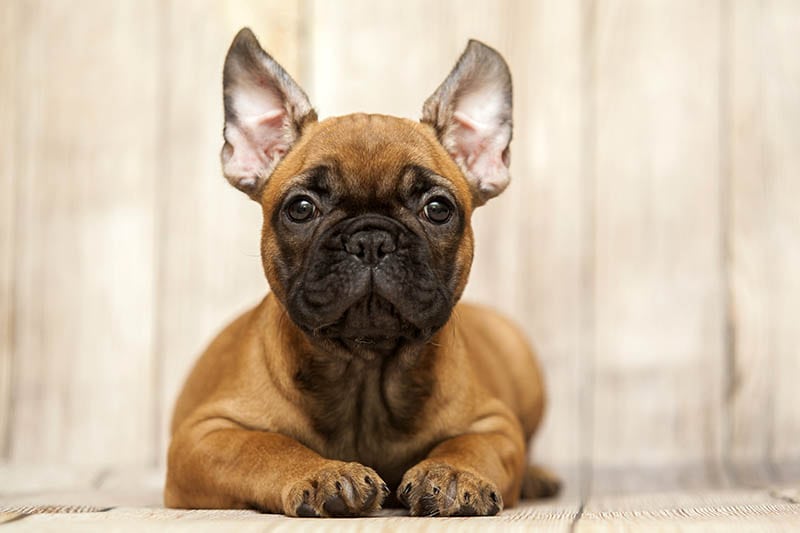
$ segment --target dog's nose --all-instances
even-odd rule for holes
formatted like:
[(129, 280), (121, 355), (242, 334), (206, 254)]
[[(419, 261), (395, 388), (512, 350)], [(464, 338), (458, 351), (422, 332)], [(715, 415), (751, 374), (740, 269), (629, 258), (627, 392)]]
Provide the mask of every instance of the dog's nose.
[(372, 266), (376, 265), (388, 255), (394, 252), (396, 248), (395, 240), (392, 234), (387, 231), (379, 229), (366, 229), (354, 233), (346, 239), (344, 245), (347, 252), (355, 256), (368, 265)]

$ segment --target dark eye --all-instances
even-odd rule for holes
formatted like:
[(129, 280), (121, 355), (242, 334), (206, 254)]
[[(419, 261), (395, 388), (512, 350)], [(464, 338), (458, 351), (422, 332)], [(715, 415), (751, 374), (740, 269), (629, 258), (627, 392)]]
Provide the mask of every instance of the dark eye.
[(300, 197), (291, 202), (286, 209), (288, 217), (294, 222), (301, 223), (310, 221), (315, 216), (317, 209), (313, 202), (308, 197)]
[(443, 224), (450, 220), (453, 209), (448, 201), (442, 198), (435, 198), (426, 204), (423, 209), (423, 214), (427, 220), (435, 224)]

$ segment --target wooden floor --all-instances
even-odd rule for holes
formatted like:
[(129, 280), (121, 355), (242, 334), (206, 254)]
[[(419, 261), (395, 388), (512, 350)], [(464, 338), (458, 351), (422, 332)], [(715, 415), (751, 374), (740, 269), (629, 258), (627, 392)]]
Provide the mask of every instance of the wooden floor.
[[(589, 482), (567, 474), (567, 490), (560, 498), (548, 501), (528, 502), (490, 518), (411, 518), (396, 510), (382, 511), (374, 517), (355, 519), (295, 519), (246, 511), (180, 511), (163, 509), (160, 505), (163, 471), (84, 471), (77, 469), (15, 466), (0, 466), (0, 533), (20, 531), (193, 531), (393, 531), (397, 530), (448, 531), (662, 531), (800, 531), (800, 482), (765, 483), (759, 486), (721, 481), (717, 487), (702, 487), (685, 469), (641, 472), (607, 472)], [(580, 497), (580, 487), (597, 494)]]

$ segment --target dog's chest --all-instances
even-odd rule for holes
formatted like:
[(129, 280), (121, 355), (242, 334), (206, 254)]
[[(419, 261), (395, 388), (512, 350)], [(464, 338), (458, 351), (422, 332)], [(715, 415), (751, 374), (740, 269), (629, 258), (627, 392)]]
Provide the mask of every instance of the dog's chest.
[(425, 407), (433, 385), (429, 373), (422, 368), (405, 368), (396, 361), (367, 361), (355, 359), (350, 361), (311, 361), (297, 373), (296, 380), (306, 399), (306, 410), (323, 442), (323, 449), (317, 450), (325, 457), (347, 461), (357, 461), (376, 469), (390, 483), (404, 471), (426, 453), (431, 443), (427, 442), (418, 426), (420, 414)]

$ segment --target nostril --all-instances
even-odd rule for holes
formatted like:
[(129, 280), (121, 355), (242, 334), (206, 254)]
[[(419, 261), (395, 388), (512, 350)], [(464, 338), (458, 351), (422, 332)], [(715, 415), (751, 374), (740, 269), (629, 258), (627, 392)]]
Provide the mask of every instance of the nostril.
[(393, 253), (396, 249), (394, 242), (390, 239), (384, 239), (380, 244), (378, 248), (378, 257), (382, 259), (387, 255)]
[(388, 255), (394, 252), (396, 247), (393, 237), (385, 231), (379, 230), (364, 230), (343, 239), (344, 247), (347, 252), (365, 263), (373, 265), (381, 261)]
[(344, 248), (346, 252), (357, 257), (361, 259), (365, 256), (365, 252), (363, 240), (360, 236), (352, 236), (348, 237), (343, 237)]

